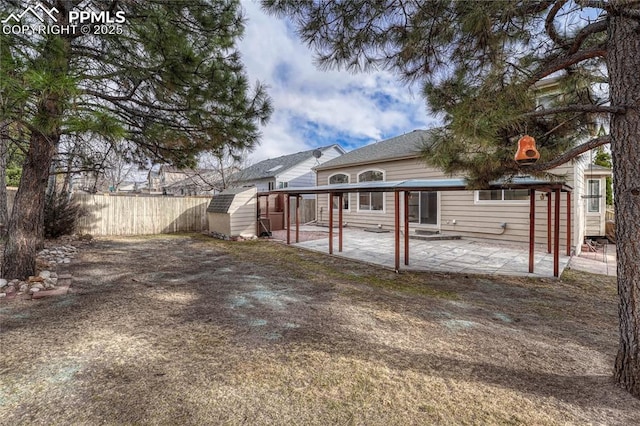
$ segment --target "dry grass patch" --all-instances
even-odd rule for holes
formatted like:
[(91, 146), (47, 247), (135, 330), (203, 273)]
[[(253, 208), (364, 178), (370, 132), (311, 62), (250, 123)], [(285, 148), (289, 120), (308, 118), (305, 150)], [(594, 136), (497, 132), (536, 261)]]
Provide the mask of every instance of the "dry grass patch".
[(112, 239), (97, 241), (72, 265), (75, 293), (63, 297), (0, 304), (0, 424), (253, 424), (351, 424), (355, 425), (460, 424), (552, 425), (559, 424), (640, 424), (640, 402), (613, 385), (611, 371), (617, 343), (615, 281), (569, 271), (558, 281), (392, 272), (266, 241), (234, 243), (187, 235)]

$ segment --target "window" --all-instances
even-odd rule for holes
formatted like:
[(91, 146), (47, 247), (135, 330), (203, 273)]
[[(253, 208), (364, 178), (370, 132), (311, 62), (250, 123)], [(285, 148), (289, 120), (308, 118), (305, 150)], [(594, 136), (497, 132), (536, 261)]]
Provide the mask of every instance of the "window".
[(269, 182), (268, 183), (268, 190), (270, 191), (275, 189), (275, 182), (271, 181)]
[(428, 191), (430, 192), (410, 192), (409, 197), (408, 210), (410, 223), (414, 223), (436, 225), (438, 224), (438, 218), (437, 214), (438, 208), (438, 196), (437, 192)]
[(587, 198), (588, 212), (593, 213), (600, 213), (600, 200), (601, 196), (600, 189), (600, 180), (594, 179), (588, 179), (588, 194)]
[[(384, 211), (384, 194), (381, 192), (362, 192), (358, 194), (358, 209), (368, 211)], [(360, 173), (358, 176), (358, 182), (384, 181), (384, 175), (382, 171), (371, 170)]]
[[(328, 182), (330, 184), (345, 184), (349, 183), (349, 176), (346, 174), (341, 173), (330, 176)], [(343, 195), (343, 210), (349, 210), (349, 193)], [(338, 198), (334, 198), (333, 203), (333, 210), (338, 208), (337, 202), (338, 204)]]
[(278, 189), (288, 188), (288, 182), (279, 182), (278, 185)]
[(476, 191), (476, 202), (484, 203), (499, 202), (521, 202), (529, 200), (529, 191), (525, 189), (507, 189), (503, 190), (482, 190)]

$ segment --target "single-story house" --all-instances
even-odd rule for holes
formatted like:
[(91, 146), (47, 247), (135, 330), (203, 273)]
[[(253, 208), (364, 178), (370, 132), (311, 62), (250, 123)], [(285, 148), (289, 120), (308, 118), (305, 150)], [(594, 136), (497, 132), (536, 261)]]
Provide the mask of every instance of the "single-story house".
[[(527, 189), (495, 189), (491, 190), (439, 191), (411, 192), (408, 201), (409, 231), (454, 234), (467, 237), (523, 242), (529, 241), (529, 217), (530, 197)], [(317, 186), (337, 184), (385, 181), (402, 181), (414, 179), (435, 179), (452, 178), (439, 170), (426, 165), (420, 154), (421, 146), (430, 139), (430, 132), (426, 130), (416, 130), (409, 133), (362, 147), (316, 166)], [(611, 174), (610, 170), (594, 166), (590, 168), (585, 155), (550, 171), (566, 185), (573, 188), (571, 195), (572, 222), (571, 239), (574, 252), (579, 253), (585, 236), (604, 235), (604, 211), (605, 177)], [(394, 229), (394, 195), (387, 192), (344, 193), (342, 209), (343, 222), (355, 227), (389, 229)], [(551, 192), (547, 193), (541, 192), (536, 200), (536, 241), (546, 241), (552, 226)], [(337, 200), (333, 200), (330, 207), (328, 194), (317, 194), (317, 221), (327, 223), (329, 208), (338, 209)], [(567, 234), (566, 221), (561, 220), (560, 237), (564, 242)], [(567, 203), (562, 202), (559, 218), (567, 217)]]

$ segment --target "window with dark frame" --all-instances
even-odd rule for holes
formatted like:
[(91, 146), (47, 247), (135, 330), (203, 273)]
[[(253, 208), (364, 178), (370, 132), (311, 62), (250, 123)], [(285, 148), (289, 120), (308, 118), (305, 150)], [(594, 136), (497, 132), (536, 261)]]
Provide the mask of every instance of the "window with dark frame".
[[(384, 211), (384, 194), (381, 192), (360, 192), (358, 195), (358, 210), (375, 211)], [(358, 176), (358, 182), (384, 181), (384, 175), (382, 171), (372, 170), (362, 172)]]
[(499, 189), (495, 190), (481, 190), (477, 191), (477, 201), (484, 202), (503, 202), (524, 201), (529, 200), (529, 191), (526, 189)]
[(408, 206), (409, 222), (421, 224), (437, 225), (438, 221), (438, 196), (437, 192), (431, 191), (424, 191), (420, 192), (410, 192)]
[[(341, 173), (340, 174), (336, 174), (329, 177), (329, 184), (349, 184), (349, 175)], [(349, 210), (349, 194), (347, 193), (343, 195), (343, 210)], [(339, 198), (335, 197), (332, 204), (334, 210), (338, 210), (338, 199)]]
[(600, 200), (601, 196), (600, 189), (600, 179), (589, 179), (588, 182), (587, 204), (589, 213), (600, 213)]

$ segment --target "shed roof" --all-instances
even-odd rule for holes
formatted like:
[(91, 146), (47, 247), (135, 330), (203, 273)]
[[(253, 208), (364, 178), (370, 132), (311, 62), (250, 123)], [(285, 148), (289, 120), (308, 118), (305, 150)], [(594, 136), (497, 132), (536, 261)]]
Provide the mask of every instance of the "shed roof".
[(207, 212), (214, 213), (227, 213), (229, 208), (231, 205), (236, 195), (237, 194), (218, 194), (212, 198), (208, 207), (207, 208)]
[(585, 169), (585, 174), (609, 175), (613, 173), (611, 168), (595, 164), (589, 164)]
[(316, 170), (321, 170), (334, 168), (357, 164), (376, 162), (409, 157), (419, 157), (422, 146), (430, 141), (433, 135), (434, 130), (414, 130), (414, 131), (382, 141), (367, 145), (349, 152), (343, 155), (316, 166)]
[(255, 187), (243, 187), (226, 189), (223, 193), (213, 196), (208, 207), (207, 208), (207, 212), (214, 213), (227, 213), (237, 195), (244, 192), (248, 190), (255, 189)]
[(262, 161), (252, 165), (234, 175), (231, 179), (237, 179), (239, 182), (263, 179), (274, 177), (304, 161), (313, 157), (314, 151), (319, 150), (323, 152), (334, 147), (343, 152), (343, 148), (336, 144), (326, 146), (279, 157)]

